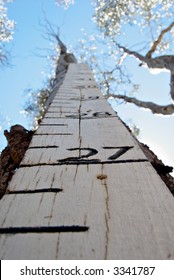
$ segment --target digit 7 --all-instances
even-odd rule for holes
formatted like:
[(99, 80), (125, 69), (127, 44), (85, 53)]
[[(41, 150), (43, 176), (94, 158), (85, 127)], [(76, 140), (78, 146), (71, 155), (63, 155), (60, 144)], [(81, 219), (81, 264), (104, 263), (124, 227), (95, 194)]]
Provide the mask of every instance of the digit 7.
[(119, 150), (115, 152), (117, 153), (115, 153), (109, 157), (107, 158), (110, 160), (114, 160), (118, 158), (122, 155), (124, 154), (129, 150), (133, 148), (133, 146), (124, 146), (120, 147), (103, 147), (103, 149), (119, 149)]

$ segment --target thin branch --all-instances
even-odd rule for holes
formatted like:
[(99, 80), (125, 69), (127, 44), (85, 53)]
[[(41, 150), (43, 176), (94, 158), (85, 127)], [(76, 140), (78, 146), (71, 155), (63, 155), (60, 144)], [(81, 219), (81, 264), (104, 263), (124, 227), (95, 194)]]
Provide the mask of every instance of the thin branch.
[(3, 48), (1, 49), (0, 47), (0, 68), (4, 69), (2, 68), (5, 67), (10, 67), (11, 65), (9, 61), (10, 56), (10, 52), (6, 50)]
[(125, 47), (117, 43), (116, 44), (119, 48), (120, 49), (121, 49), (126, 53), (129, 55), (132, 55), (139, 60), (143, 62), (146, 62), (147, 64), (147, 58), (138, 53), (139, 52), (132, 51)]
[(163, 29), (157, 39), (153, 44), (150, 50), (147, 52), (146, 57), (147, 58), (151, 58), (151, 56), (158, 46), (162, 40), (164, 35), (172, 29), (174, 25), (174, 21), (165, 29)]
[(135, 98), (126, 96), (125, 95), (121, 95), (109, 94), (110, 95), (106, 95), (106, 98), (112, 97), (124, 100), (126, 102), (131, 103), (139, 107), (144, 108), (151, 110), (152, 113), (156, 114), (169, 115), (174, 114), (174, 104), (164, 105), (158, 105), (155, 103), (151, 102), (141, 101)]
[(57, 27), (57, 31), (54, 30), (53, 25), (53, 23), (52, 25), (46, 17), (45, 18), (45, 23), (46, 21), (45, 29), (47, 30), (47, 34), (50, 38), (50, 36), (58, 43), (60, 50), (60, 54), (66, 54), (67, 52), (67, 48), (60, 39), (59, 32), (60, 34), (59, 27)]

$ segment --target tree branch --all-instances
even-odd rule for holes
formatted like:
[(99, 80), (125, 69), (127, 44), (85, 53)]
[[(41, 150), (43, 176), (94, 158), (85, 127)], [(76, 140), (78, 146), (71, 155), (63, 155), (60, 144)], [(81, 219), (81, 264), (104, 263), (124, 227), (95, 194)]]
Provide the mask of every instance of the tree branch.
[[(154, 68), (161, 69), (166, 69), (170, 71), (171, 78), (170, 87), (170, 95), (172, 100), (174, 101), (174, 56), (172, 55), (165, 55), (153, 58), (148, 58), (146, 54), (146, 56), (142, 56), (142, 55), (134, 51), (132, 51), (121, 45), (117, 44), (117, 46), (129, 55), (132, 55), (143, 63), (140, 64), (140, 66), (144, 64), (144, 62), (147, 66), (149, 68), (156, 69)], [(174, 26), (174, 23), (173, 24)]]
[[(51, 37), (55, 40), (58, 45), (60, 49), (60, 54), (64, 54), (67, 53), (67, 48), (60, 39), (59, 33), (59, 29), (56, 25), (56, 27), (54, 26), (53, 28), (53, 24), (51, 24), (49, 20), (48, 20), (45, 15), (45, 21), (46, 25), (45, 23), (44, 28), (46, 31), (48, 36), (48, 40)], [(55, 29), (55, 28), (57, 28), (56, 32)]]
[(173, 101), (174, 99), (174, 72), (171, 72), (170, 86), (170, 94)]
[(174, 71), (174, 56), (172, 55), (165, 55), (153, 58), (149, 58), (138, 53), (139, 52), (129, 50), (129, 49), (117, 43), (117, 46), (129, 55), (131, 55), (133, 56), (142, 62), (140, 65), (141, 66), (145, 63), (148, 67), (149, 68), (168, 69), (166, 70), (173, 71)]
[(151, 110), (152, 113), (156, 114), (169, 115), (174, 114), (174, 106), (173, 104), (165, 105), (158, 105), (155, 103), (151, 102), (141, 101), (135, 98), (122, 95), (109, 94), (105, 96), (108, 98), (108, 97), (112, 97), (124, 100), (126, 102), (131, 103), (139, 107), (144, 108)]
[(139, 52), (132, 51), (125, 47), (117, 43), (116, 44), (119, 48), (120, 49), (121, 49), (126, 53), (129, 55), (131, 55), (138, 59), (139, 60), (143, 62), (147, 63), (146, 60), (147, 62), (147, 58), (138, 53)]
[(167, 28), (162, 30), (156, 41), (154, 42), (150, 50), (147, 52), (146, 57), (147, 58), (151, 58), (152, 53), (155, 52), (155, 51), (157, 47), (160, 43), (161, 42), (164, 35), (172, 29), (174, 25), (174, 20)]

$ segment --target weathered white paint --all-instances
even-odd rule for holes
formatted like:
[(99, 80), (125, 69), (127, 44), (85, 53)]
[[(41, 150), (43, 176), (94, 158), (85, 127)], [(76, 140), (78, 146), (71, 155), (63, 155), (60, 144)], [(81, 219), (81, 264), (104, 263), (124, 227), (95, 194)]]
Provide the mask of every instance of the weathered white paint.
[[(40, 126), (35, 134), (20, 166), (9, 185), (8, 192), (0, 202), (0, 230), (11, 228), (23, 229), (28, 228), (28, 232), (24, 233), (0, 234), (0, 259), (174, 259), (174, 203), (172, 195), (150, 164), (134, 139), (101, 95), (91, 74), (86, 65), (76, 64), (71, 64), (62, 85), (53, 100)], [(30, 228), (42, 228), (43, 232), (31, 232)], [(109, 158), (119, 151), (123, 152), (115, 158)], [(55, 232), (48, 232), (50, 227), (56, 227)], [(78, 227), (84, 229), (84, 231), (77, 231)], [(73, 230), (66, 231), (65, 227)], [(129, 148), (123, 151), (123, 147)]]

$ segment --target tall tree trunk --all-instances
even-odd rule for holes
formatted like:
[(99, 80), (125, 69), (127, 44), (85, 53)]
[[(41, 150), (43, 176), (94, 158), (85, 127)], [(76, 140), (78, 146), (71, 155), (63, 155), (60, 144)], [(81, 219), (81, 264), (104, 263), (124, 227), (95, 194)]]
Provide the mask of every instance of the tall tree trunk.
[(104, 259), (174, 259), (174, 222), (173, 218), (174, 208), (173, 197), (140, 148), (137, 142), (112, 109), (101, 94), (87, 65), (74, 63), (70, 63), (67, 71), (60, 87), (54, 92), (46, 113), (33, 137), (28, 149), (17, 171), (10, 182), (7, 193), (0, 202), (0, 259), (89, 259), (93, 260)]

